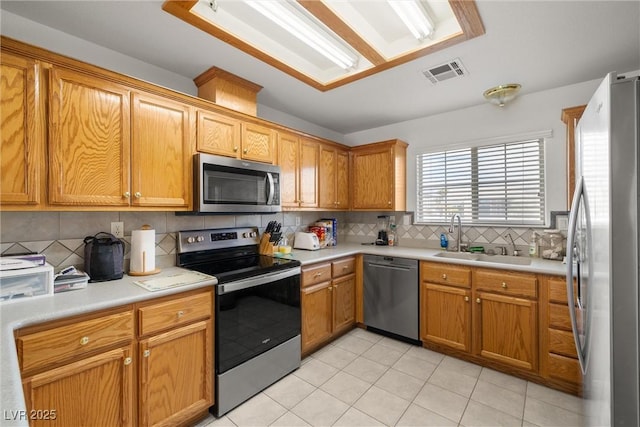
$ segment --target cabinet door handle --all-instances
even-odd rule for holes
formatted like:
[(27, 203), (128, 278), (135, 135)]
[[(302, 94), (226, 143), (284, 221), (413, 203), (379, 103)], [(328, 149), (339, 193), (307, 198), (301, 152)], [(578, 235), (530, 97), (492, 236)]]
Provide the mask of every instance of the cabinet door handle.
[(244, 149), (243, 152), (245, 154), (249, 153), (248, 152), (248, 149)]
[(465, 302), (469, 302), (469, 297), (467, 296), (465, 296), (464, 299)]
[(148, 358), (150, 355), (150, 351), (151, 350), (148, 349), (144, 350), (143, 355), (143, 357)]
[(124, 193), (123, 196), (125, 198), (129, 199), (131, 195), (130, 192), (129, 193), (128, 191)]
[(502, 282), (501, 286), (504, 290), (505, 288), (506, 290), (507, 286), (506, 282)]
[(132, 362), (132, 358), (130, 357), (126, 357), (124, 360), (124, 365), (127, 366), (131, 364)]
[(184, 315), (185, 314), (183, 310), (181, 310), (177, 312), (177, 316), (178, 318), (182, 318)]
[(139, 198), (137, 199), (141, 198), (141, 193), (139, 192), (135, 192), (134, 194), (135, 198)]
[(233, 148), (234, 153), (235, 152), (237, 152), (239, 148), (236, 146)]
[(328, 288), (329, 291), (332, 291), (333, 289), (332, 285), (331, 287), (330, 285)]
[(479, 298), (477, 298), (476, 301), (477, 304), (480, 304), (481, 303), (481, 299)]
[(80, 344), (83, 345), (85, 345), (89, 343), (89, 337), (87, 336), (83, 336), (80, 340)]
[(388, 201), (388, 205), (391, 205), (393, 203), (390, 201)]
[(443, 280), (447, 280), (447, 274), (442, 274), (442, 278)]

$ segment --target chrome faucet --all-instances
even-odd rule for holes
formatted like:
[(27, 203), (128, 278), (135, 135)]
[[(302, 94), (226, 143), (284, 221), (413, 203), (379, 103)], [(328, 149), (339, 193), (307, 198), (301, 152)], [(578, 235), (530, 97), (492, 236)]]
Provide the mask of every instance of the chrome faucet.
[(453, 235), (454, 229), (454, 223), (457, 217), (457, 237), (456, 241), (457, 247), (457, 252), (461, 252), (462, 250), (461, 238), (462, 238), (461, 218), (459, 214), (456, 213), (452, 215), (451, 220), (450, 226), (448, 232)]
[(513, 256), (518, 256), (520, 255), (520, 251), (517, 249), (513, 239), (510, 233), (509, 233), (505, 236), (509, 238), (513, 247)]

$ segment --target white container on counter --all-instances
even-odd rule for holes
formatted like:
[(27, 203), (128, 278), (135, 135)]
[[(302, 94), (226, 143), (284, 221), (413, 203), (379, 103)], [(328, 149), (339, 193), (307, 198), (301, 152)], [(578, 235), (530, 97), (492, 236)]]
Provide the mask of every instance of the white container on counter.
[(25, 298), (33, 298), (53, 295), (54, 291), (54, 268), (46, 262), (44, 266), (11, 270), (0, 271), (0, 303), (4, 303), (22, 300)]

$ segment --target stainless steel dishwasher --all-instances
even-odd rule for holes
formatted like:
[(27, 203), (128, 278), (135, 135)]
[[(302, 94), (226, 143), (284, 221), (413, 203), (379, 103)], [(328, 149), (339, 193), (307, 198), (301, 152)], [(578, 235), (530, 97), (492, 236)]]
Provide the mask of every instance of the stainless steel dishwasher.
[(418, 261), (411, 259), (372, 255), (364, 255), (364, 322), (367, 327), (390, 333), (416, 341), (419, 340), (419, 292)]

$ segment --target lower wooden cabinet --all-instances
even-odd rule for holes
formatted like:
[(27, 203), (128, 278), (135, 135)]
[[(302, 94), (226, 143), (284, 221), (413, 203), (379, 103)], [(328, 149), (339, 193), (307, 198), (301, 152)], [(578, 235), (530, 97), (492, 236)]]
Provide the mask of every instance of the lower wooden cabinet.
[(471, 306), (470, 302), (471, 294), (470, 290), (451, 286), (446, 286), (423, 282), (421, 286), (421, 310), (424, 314), (421, 319), (421, 339), (426, 342), (431, 342), (457, 350), (471, 352)]
[(25, 328), (15, 333), (27, 409), (39, 417), (30, 421), (32, 425), (63, 426), (164, 426), (189, 425), (205, 415), (213, 402), (213, 298), (211, 289), (180, 294), (118, 308)]
[(302, 323), (302, 353), (305, 354), (317, 348), (343, 332), (352, 328), (355, 323), (355, 297), (356, 293), (355, 258), (351, 257), (327, 263), (322, 263), (303, 267), (302, 272), (301, 297)]

